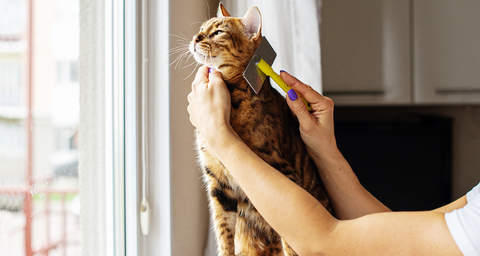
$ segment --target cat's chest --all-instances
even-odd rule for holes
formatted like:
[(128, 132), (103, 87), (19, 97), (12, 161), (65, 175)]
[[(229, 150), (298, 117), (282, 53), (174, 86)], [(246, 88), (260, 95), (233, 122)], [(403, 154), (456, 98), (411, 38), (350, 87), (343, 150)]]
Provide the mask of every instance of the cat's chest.
[(290, 112), (289, 113), (287, 107), (284, 97), (274, 97), (270, 95), (262, 95), (262, 97), (254, 95), (239, 100), (232, 97), (232, 102), (236, 100), (241, 103), (237, 106), (232, 103), (231, 119), (230, 122), (233, 128), (242, 139), (253, 137), (261, 138), (278, 137), (288, 127), (289, 123), (288, 121)]

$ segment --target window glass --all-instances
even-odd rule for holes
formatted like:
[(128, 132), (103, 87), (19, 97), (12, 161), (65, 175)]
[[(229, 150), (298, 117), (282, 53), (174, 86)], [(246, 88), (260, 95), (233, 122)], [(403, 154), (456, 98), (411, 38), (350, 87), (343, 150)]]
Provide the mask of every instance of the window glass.
[[(78, 194), (78, 151), (79, 93), (78, 70), (79, 40), (79, 0), (0, 0), (0, 256), (35, 255), (81, 255), (81, 242), (79, 222), (80, 204)], [(30, 34), (29, 26), (30, 21), (33, 26)], [(33, 5), (30, 13), (31, 1)]]

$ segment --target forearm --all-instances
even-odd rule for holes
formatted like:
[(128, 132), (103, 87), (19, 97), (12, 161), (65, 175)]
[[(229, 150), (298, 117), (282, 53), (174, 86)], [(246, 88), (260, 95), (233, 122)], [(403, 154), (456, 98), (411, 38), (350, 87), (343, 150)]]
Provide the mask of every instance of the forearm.
[(341, 221), (332, 235), (326, 238), (326, 241), (319, 241), (313, 246), (319, 253), (311, 255), (368, 255), (372, 256), (379, 255), (414, 255), (418, 256), (425, 255), (462, 255), (454, 241), (445, 222), (444, 215), (440, 213), (430, 212), (388, 212), (384, 213), (369, 214), (353, 220)]
[(467, 201), (466, 196), (462, 196), (462, 197), (451, 203), (442, 207), (433, 210), (433, 212), (446, 213), (451, 212), (454, 210), (464, 207), (467, 203)]
[(307, 192), (261, 159), (242, 142), (234, 132), (221, 133), (220, 137), (210, 142), (209, 143), (221, 161), (230, 173), (240, 185), (249, 198), (260, 213), (275, 230), (294, 248), (298, 250), (327, 235), (333, 230), (338, 221), (330, 215), (322, 205), (312, 196)]
[(339, 219), (353, 219), (372, 213), (391, 211), (367, 191), (361, 184), (346, 160), (338, 150), (337, 148), (320, 157), (313, 157), (319, 171), (322, 181), (327, 192), (336, 214)]

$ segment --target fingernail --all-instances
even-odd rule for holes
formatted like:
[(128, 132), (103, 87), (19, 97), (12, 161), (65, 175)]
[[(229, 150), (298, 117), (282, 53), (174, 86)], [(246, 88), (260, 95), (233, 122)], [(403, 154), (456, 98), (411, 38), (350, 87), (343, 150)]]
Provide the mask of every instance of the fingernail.
[(288, 73), (284, 70), (280, 70), (281, 73)]
[(290, 89), (287, 93), (290, 99), (290, 100), (295, 101), (298, 97), (296, 93), (293, 89)]
[(215, 69), (210, 67), (209, 69), (209, 73), (213, 72), (214, 70)]

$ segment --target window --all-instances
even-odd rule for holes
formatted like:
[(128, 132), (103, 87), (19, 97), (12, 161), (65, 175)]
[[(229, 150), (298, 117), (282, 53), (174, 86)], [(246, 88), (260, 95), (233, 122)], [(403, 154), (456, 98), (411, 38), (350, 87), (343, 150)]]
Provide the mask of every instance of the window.
[(3, 49), (0, 49), (0, 54), (3, 56), (0, 60), (0, 105), (5, 107), (20, 106), (21, 102), (21, 54), (18, 52), (13, 51), (15, 50), (8, 46)]
[[(0, 255), (81, 255), (81, 242), (79, 221), (80, 207), (78, 191), (78, 146), (79, 101), (78, 65), (79, 47), (79, 0), (34, 1), (30, 0), (0, 0)], [(31, 30), (29, 24), (34, 24)]]
[[(206, 202), (196, 166), (191, 138), (192, 130), (185, 112), (176, 113), (184, 109), (190, 81), (184, 79), (191, 71), (180, 73), (171, 78), (168, 62), (169, 40), (170, 24), (192, 29), (182, 16), (169, 14), (170, 6), (182, 14), (178, 1), (148, 1), (148, 70), (149, 160), (148, 196), (151, 210), (150, 235), (143, 236), (138, 225), (140, 188), (139, 133), (137, 123), (140, 118), (138, 85), (140, 66), (139, 21), (141, 16), (140, 1), (88, 0), (0, 0), (0, 256), (63, 255), (143, 255), (147, 254), (174, 255), (181, 251), (190, 255), (200, 255), (205, 243), (208, 219)], [(197, 14), (197, 7), (207, 10), (208, 4), (191, 0), (195, 5), (191, 12)], [(175, 198), (188, 198), (178, 204)]]
[(78, 61), (76, 60), (73, 60), (69, 61), (59, 61), (57, 64), (57, 80), (59, 84), (63, 84), (74, 83), (78, 82)]

